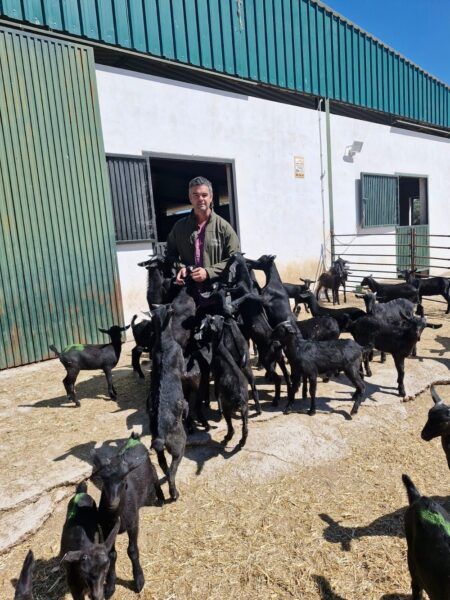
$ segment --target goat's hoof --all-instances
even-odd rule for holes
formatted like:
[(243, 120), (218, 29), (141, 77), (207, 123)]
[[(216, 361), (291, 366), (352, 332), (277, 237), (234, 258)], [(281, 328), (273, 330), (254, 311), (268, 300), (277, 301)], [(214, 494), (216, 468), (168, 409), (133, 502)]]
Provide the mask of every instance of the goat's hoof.
[(178, 500), (179, 496), (179, 492), (176, 490), (172, 490), (174, 491), (170, 491), (170, 496), (172, 501), (174, 502)]
[(143, 589), (145, 582), (145, 580), (143, 574), (139, 574), (141, 575), (136, 576), (135, 581), (135, 587), (137, 592), (139, 593)]
[(74, 402), (74, 404), (76, 407), (80, 407), (81, 405), (79, 400), (74, 398), (69, 398), (69, 400)]
[(309, 409), (307, 414), (310, 416), (314, 416), (316, 413), (316, 409)]
[(291, 411), (291, 407), (286, 407), (283, 412), (283, 414), (288, 415)]
[(111, 586), (105, 586), (104, 591), (104, 595), (106, 600), (107, 600), (113, 596), (115, 592), (115, 585)]
[(262, 413), (261, 409), (259, 408), (258, 410), (257, 408), (255, 412), (256, 416), (260, 416)]

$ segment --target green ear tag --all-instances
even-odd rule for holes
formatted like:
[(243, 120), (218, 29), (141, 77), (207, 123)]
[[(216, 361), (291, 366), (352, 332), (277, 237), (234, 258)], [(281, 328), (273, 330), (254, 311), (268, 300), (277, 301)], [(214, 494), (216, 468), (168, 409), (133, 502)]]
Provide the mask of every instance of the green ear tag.
[(433, 512), (429, 510), (424, 509), (419, 512), (421, 518), (426, 522), (439, 527), (443, 528), (448, 536), (450, 536), (450, 523), (439, 513)]
[(85, 346), (82, 344), (73, 344), (64, 348), (63, 351), (65, 353), (70, 351), (71, 350), (81, 351), (84, 350)]
[(67, 521), (75, 517), (76, 515), (78, 504), (83, 496), (87, 494), (83, 493), (78, 493), (71, 499), (69, 503), (67, 512), (66, 521)]
[(141, 440), (133, 438), (129, 438), (126, 444), (122, 449), (119, 454), (123, 454), (128, 450), (142, 443), (139, 441)]

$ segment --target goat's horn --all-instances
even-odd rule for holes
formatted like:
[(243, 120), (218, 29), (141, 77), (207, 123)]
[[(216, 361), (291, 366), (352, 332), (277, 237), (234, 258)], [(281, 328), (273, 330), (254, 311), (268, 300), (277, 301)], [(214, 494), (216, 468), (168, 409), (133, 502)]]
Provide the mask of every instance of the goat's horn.
[(439, 395), (438, 394), (434, 386), (432, 385), (430, 390), (432, 398), (435, 404), (442, 404), (443, 402)]

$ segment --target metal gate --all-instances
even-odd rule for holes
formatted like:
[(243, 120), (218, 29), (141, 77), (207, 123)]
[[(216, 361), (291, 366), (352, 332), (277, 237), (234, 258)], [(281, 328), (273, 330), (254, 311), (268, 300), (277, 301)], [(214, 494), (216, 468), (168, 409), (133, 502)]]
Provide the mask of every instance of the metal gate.
[(387, 233), (353, 234), (334, 234), (333, 239), (335, 251), (335, 257), (340, 256), (348, 261), (350, 273), (348, 280), (348, 287), (353, 290), (358, 289), (362, 279), (366, 275), (373, 274), (376, 279), (390, 281), (399, 280), (399, 272), (404, 269), (416, 269), (422, 275), (435, 275), (442, 274), (450, 277), (450, 234), (429, 234), (429, 225), (397, 226), (393, 232)]
[(75, 341), (101, 342), (105, 339), (97, 327), (107, 327), (122, 320), (122, 311), (111, 205), (100, 121), (92, 50), (76, 44), (0, 27), (0, 165), (0, 369), (37, 361), (54, 356), (48, 349), (50, 342), (61, 348)]

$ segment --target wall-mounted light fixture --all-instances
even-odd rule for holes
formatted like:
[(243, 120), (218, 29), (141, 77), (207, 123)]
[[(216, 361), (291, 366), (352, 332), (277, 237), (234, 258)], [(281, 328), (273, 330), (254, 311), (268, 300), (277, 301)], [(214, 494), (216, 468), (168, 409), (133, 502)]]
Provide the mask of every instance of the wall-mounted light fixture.
[(345, 148), (344, 157), (344, 161), (349, 162), (353, 162), (353, 158), (356, 154), (361, 152), (363, 146), (363, 142), (361, 141), (355, 141), (351, 144), (353, 145), (348, 146)]

